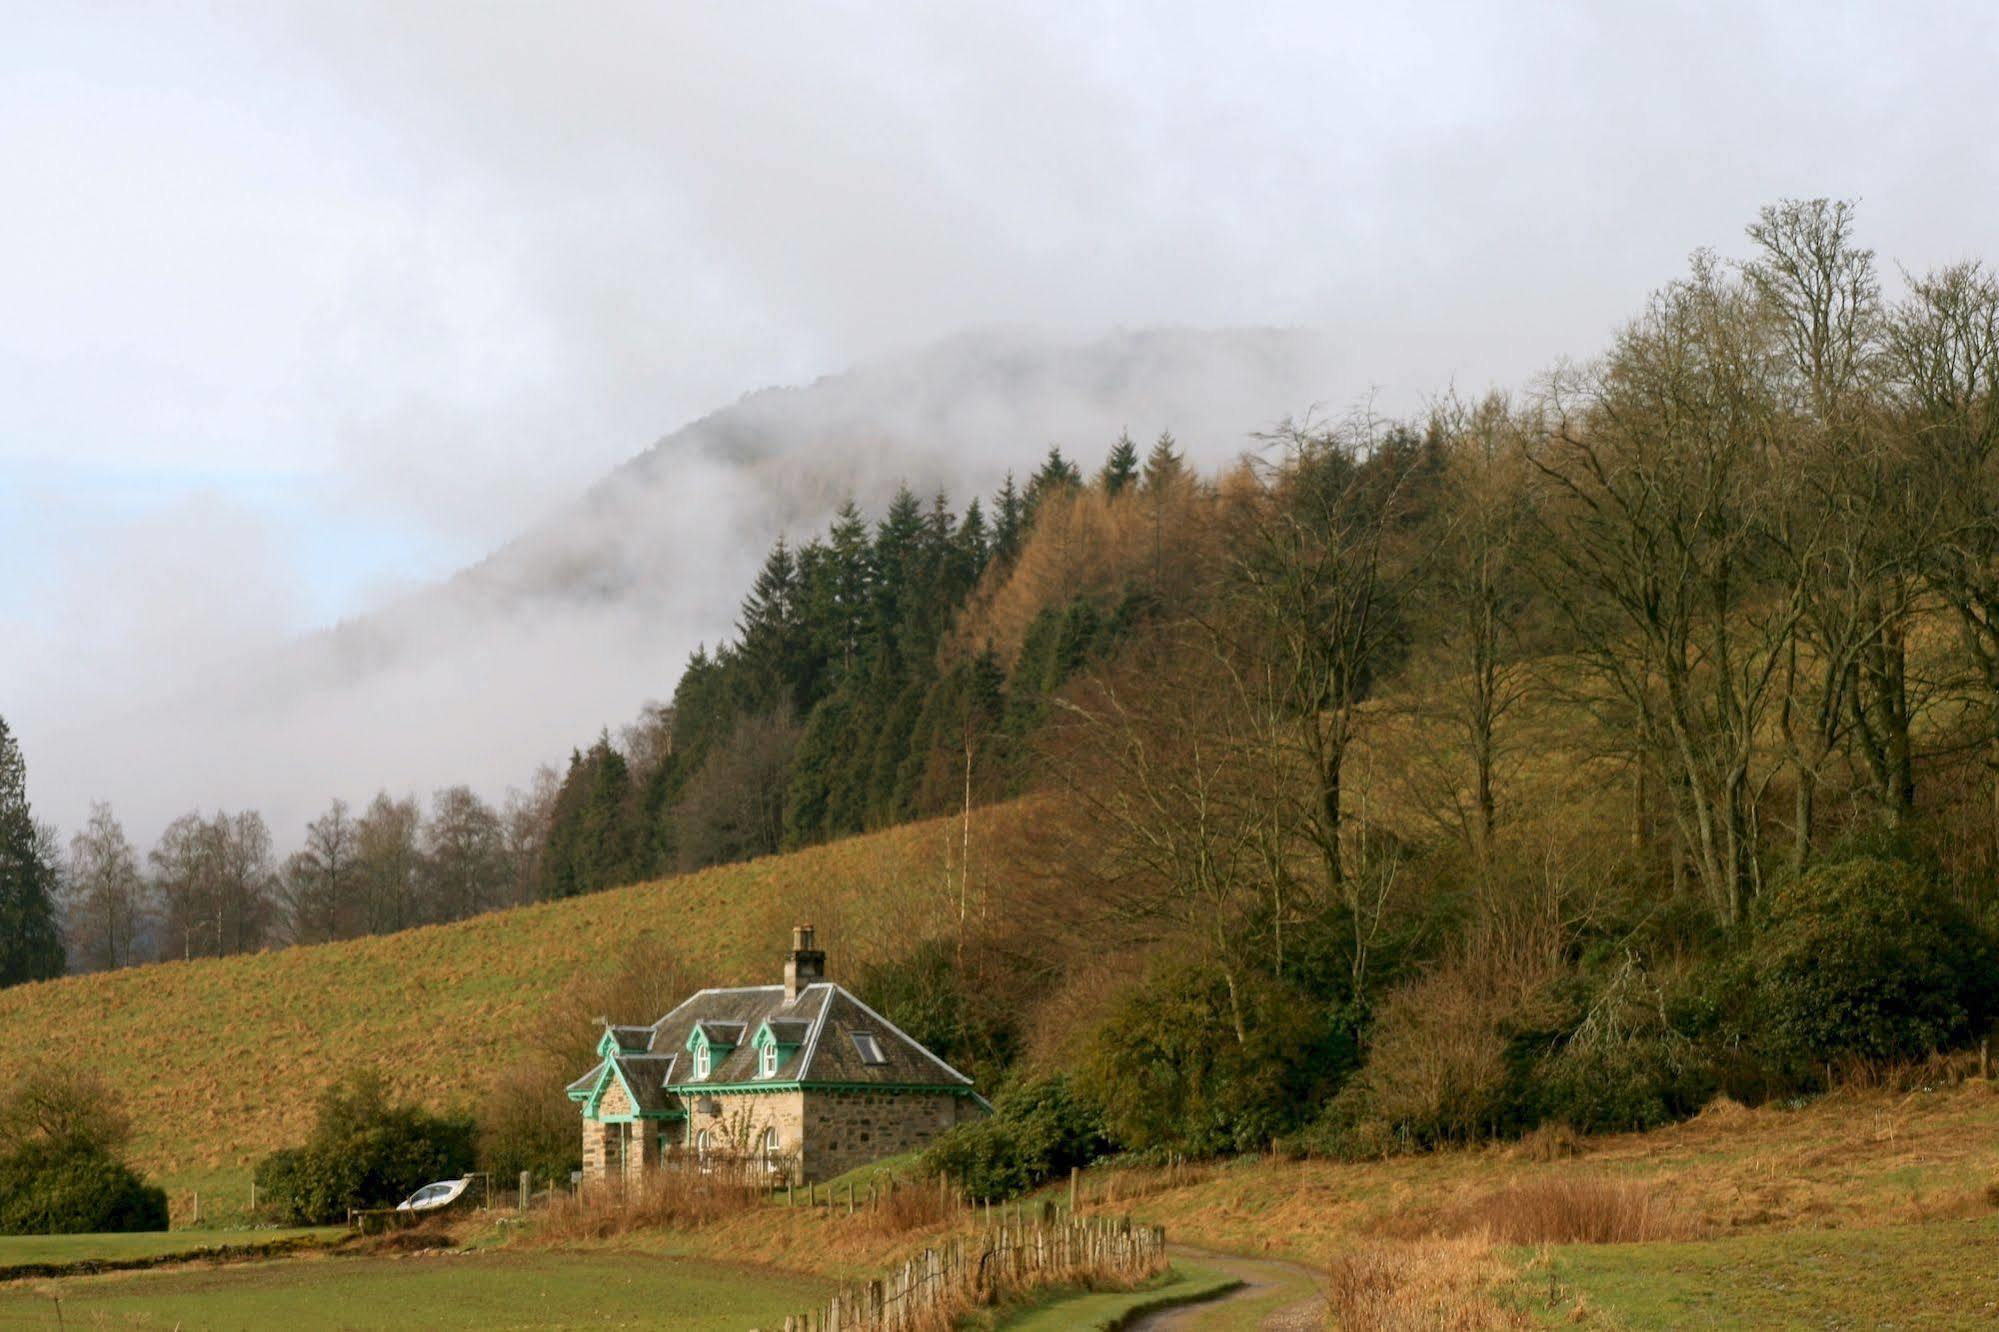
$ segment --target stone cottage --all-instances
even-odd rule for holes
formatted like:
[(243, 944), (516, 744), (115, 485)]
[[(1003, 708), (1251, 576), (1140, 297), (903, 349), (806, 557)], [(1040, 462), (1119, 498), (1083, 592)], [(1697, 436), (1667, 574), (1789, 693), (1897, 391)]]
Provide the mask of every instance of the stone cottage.
[(955, 1124), (991, 1112), (969, 1080), (825, 975), (825, 958), (809, 925), (795, 928), (782, 984), (701, 990), (649, 1026), (608, 1026), (597, 1047), (599, 1064), (567, 1089), (582, 1110), (584, 1179), (634, 1178), (672, 1153), (683, 1152), (702, 1162), (745, 1162), (772, 1175), (802, 1183), (822, 1180), (882, 1157), (923, 1147)]

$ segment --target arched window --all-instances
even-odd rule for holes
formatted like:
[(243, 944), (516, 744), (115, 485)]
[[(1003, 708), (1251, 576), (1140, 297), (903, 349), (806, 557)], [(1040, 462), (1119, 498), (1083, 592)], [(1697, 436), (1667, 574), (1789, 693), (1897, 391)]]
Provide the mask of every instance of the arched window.
[(697, 1049), (695, 1053), (695, 1076), (697, 1080), (705, 1080), (710, 1074), (710, 1049), (704, 1045)]
[(762, 1154), (765, 1167), (768, 1172), (778, 1170), (780, 1153), (778, 1131), (773, 1127), (767, 1127), (762, 1134)]
[(695, 1143), (695, 1151), (698, 1162), (705, 1166), (708, 1162), (710, 1151), (710, 1130), (702, 1129), (696, 1134)]
[(767, 1079), (775, 1077), (778, 1069), (778, 1052), (775, 1044), (768, 1044), (761, 1048), (760, 1077)]

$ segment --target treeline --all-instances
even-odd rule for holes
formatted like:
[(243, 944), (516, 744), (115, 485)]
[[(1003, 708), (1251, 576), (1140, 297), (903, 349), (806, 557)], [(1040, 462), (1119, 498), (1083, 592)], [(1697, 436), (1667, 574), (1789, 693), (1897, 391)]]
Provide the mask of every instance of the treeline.
[(230, 955), (290, 944), (326, 942), (458, 919), (530, 899), (551, 790), (544, 783), (540, 800), (515, 794), (498, 810), (463, 786), (438, 791), (426, 810), (414, 798), (379, 795), (358, 813), (338, 799), (305, 828), (301, 849), (278, 860), (266, 821), (255, 811), (186, 814), (170, 824), (143, 858), (108, 805), (94, 803), (88, 823), (64, 845), (47, 829), (40, 836), (51, 917), (59, 926), (53, 974), (60, 974), (64, 950), (71, 970), (95, 971), (167, 959)]

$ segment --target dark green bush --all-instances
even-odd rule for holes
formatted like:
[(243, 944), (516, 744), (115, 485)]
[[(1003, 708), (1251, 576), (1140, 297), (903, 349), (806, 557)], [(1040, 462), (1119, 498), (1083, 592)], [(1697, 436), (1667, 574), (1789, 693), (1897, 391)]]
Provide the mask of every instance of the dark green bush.
[(1849, 1059), (1892, 1062), (1962, 1047), (1988, 1031), (1999, 1008), (1999, 952), (1991, 935), (1934, 880), (1902, 862), (1865, 858), (1820, 867), (1777, 889), (1751, 954), (1755, 1000), (1751, 1036), (1781, 1070), (1804, 1077), (1832, 1062)]
[(166, 1196), (123, 1163), (120, 1154), (131, 1132), (116, 1088), (99, 1074), (60, 1063), (36, 1063), (21, 1071), (0, 1096), (0, 1233), (23, 1234), (158, 1230), (168, 1228)]
[(939, 1139), (924, 1156), (924, 1169), (955, 1179), (975, 1200), (1001, 1199), (1024, 1192), (1104, 1154), (1110, 1147), (1099, 1113), (1076, 1095), (1064, 1077), (1058, 1076), (1019, 1083), (997, 1098), (992, 1116), (960, 1125)]
[(302, 1148), (280, 1150), (265, 1158), (256, 1168), (257, 1189), (289, 1223), (324, 1224), (342, 1220), (350, 1209), (394, 1204), (425, 1183), (462, 1176), (473, 1167), (476, 1126), (469, 1117), (435, 1115), (413, 1105), (391, 1103), (380, 1075), (360, 1072), (337, 1084), (322, 1097), (313, 1134)]
[(1671, 1020), (1676, 1005), (1635, 953), (1604, 953), (1585, 958), (1584, 969), (1554, 983), (1544, 1010), (1558, 1017), (1554, 1031), (1518, 1031), (1507, 1060), (1514, 1071), (1497, 1112), (1503, 1132), (1523, 1132), (1553, 1121), (1584, 1133), (1651, 1129), (1694, 1115), (1718, 1088), (1703, 1051)]
[(102, 1145), (80, 1138), (59, 1143), (33, 1142), (0, 1158), (0, 1234), (90, 1233), (165, 1230), (169, 1225), (165, 1190), (150, 1185)]
[[(1283, 982), (1248, 975), (1239, 978), (1233, 1002), (1226, 978), (1214, 968), (1188, 967), (1163, 973), (1127, 994), (1091, 1035), (1086, 1057), (1077, 1077), (1077, 1091), (1102, 1108), (1107, 1131), (1122, 1147), (1141, 1152), (1156, 1150), (1203, 1156), (1264, 1149), (1305, 1122), (1326, 1099), (1346, 1065), (1338, 1056), (1341, 1035), (1334, 1013)], [(1239, 1038), (1235, 1019), (1238, 1010), (1243, 1020)]]

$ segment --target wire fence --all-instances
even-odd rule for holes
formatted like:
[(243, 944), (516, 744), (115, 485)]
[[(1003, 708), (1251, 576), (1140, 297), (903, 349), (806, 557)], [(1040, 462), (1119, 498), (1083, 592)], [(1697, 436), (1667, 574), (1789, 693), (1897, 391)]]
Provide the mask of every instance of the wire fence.
[(1051, 1206), (1030, 1222), (1005, 1223), (980, 1234), (957, 1237), (939, 1247), (927, 1248), (881, 1278), (843, 1289), (822, 1307), (786, 1317), (782, 1332), (913, 1332), (934, 1327), (948, 1327), (959, 1313), (1009, 1295), (1049, 1286), (1076, 1283), (1137, 1283), (1159, 1272), (1166, 1265), (1164, 1228), (1134, 1224), (1127, 1218), (1057, 1216)]

